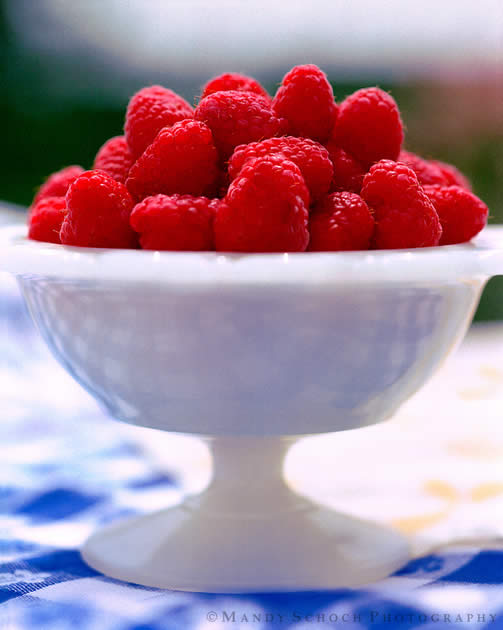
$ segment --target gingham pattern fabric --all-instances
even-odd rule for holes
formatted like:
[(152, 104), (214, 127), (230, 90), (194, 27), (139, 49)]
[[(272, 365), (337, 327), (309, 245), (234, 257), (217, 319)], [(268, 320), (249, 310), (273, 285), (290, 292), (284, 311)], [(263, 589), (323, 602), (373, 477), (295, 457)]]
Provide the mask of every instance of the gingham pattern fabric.
[(2, 446), (0, 466), (0, 629), (62, 630), (80, 628), (92, 630), (157, 630), (294, 628), (300, 629), (332, 627), (363, 628), (438, 628), (442, 626), (461, 628), (503, 628), (503, 550), (466, 547), (448, 548), (415, 560), (393, 577), (365, 588), (329, 592), (230, 596), (181, 593), (140, 587), (104, 577), (85, 565), (77, 550), (88, 535), (101, 524), (131, 514), (144, 512), (182, 500), (185, 484), (178, 483), (176, 473), (160, 472), (131, 439), (130, 430), (108, 419), (51, 358), (29, 320), (12, 280), (0, 274), (0, 442)]

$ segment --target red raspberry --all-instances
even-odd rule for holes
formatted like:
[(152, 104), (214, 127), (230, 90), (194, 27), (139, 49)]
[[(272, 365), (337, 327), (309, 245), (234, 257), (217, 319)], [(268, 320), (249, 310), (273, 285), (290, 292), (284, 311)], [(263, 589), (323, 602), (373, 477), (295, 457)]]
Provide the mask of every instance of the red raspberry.
[(236, 73), (225, 73), (210, 80), (204, 87), (201, 98), (203, 98), (217, 91), (230, 91), (228, 90), (238, 91), (251, 92), (267, 98), (270, 100), (270, 97), (266, 90), (262, 87), (258, 81), (250, 77)]
[(446, 185), (446, 179), (439, 167), (432, 162), (428, 161), (413, 153), (403, 150), (402, 150), (399, 155), (398, 161), (406, 165), (414, 171), (420, 184), (425, 185), (435, 184), (442, 185)]
[(349, 153), (365, 167), (369, 168), (372, 163), (385, 158), (393, 160), (397, 160), (403, 140), (403, 128), (398, 107), (394, 100), (389, 94), (378, 88), (362, 88), (346, 98), (340, 106), (333, 133), (336, 143)]
[(286, 128), (286, 121), (277, 117), (272, 110), (270, 102), (265, 98), (253, 93), (233, 90), (213, 93), (201, 100), (195, 112), (195, 119), (207, 124), (212, 131), (215, 143), (222, 159), (227, 159), (232, 153), (236, 146), (283, 134)]
[(134, 159), (138, 158), (153, 141), (162, 128), (173, 125), (178, 121), (193, 117), (193, 108), (180, 96), (168, 89), (154, 84), (154, 86), (143, 88), (132, 97), (128, 105), (125, 123), (125, 136)]
[(429, 162), (439, 168), (443, 175), (445, 179), (445, 185), (454, 185), (459, 186), (471, 192), (472, 190), (471, 184), (467, 177), (462, 173), (453, 165), (439, 161), (431, 161)]
[(93, 168), (95, 170), (102, 170), (107, 173), (117, 181), (124, 184), (127, 178), (130, 169), (134, 161), (124, 136), (118, 136), (107, 140), (99, 150), (95, 158)]
[(283, 137), (267, 139), (260, 142), (240, 146), (236, 148), (229, 162), (229, 174), (232, 180), (238, 175), (243, 166), (249, 159), (277, 153), (281, 153), (284, 157), (297, 165), (301, 171), (313, 202), (319, 199), (328, 192), (332, 180), (333, 168), (327, 150), (321, 145), (309, 139), (287, 136)]
[(65, 196), (69, 186), (72, 182), (84, 172), (84, 170), (81, 166), (72, 165), (52, 174), (40, 187), (33, 201), (33, 206), (37, 204), (42, 198), (51, 197)]
[(215, 188), (215, 196), (221, 199), (224, 198), (227, 193), (228, 188), (230, 183), (229, 172), (225, 169), (220, 169), (219, 173)]
[(365, 250), (369, 249), (374, 229), (374, 220), (365, 201), (357, 194), (349, 192), (335, 192), (324, 198), (315, 208), (310, 217), (309, 228), (310, 232), (309, 251), (328, 251)]
[(334, 100), (333, 90), (325, 74), (315, 65), (307, 64), (294, 67), (285, 76), (273, 100), (273, 108), (277, 116), (287, 118), (289, 134), (297, 136), (306, 137), (325, 143), (332, 131), (337, 114), (337, 106)]
[(459, 186), (433, 186), (424, 186), (426, 193), (432, 202), (439, 216), (443, 231), (439, 244), (444, 245), (467, 242), (475, 236), (485, 227), (488, 217), (488, 209), (482, 200), (469, 191)]
[(168, 196), (160, 194), (152, 197), (148, 197), (134, 207), (130, 220), (132, 228), (140, 234), (140, 244), (143, 249), (158, 250), (203, 251), (214, 249), (213, 238), (213, 220), (218, 200), (186, 195), (178, 195)]
[(420, 185), (414, 172), (404, 164), (387, 160), (382, 160), (371, 167), (364, 179), (361, 195), (373, 212), (376, 224), (373, 243), (376, 249), (394, 249), (424, 247), (438, 245), (442, 232), (440, 221), (433, 205)]
[(36, 203), (31, 210), (28, 221), (29, 225), (28, 238), (39, 241), (54, 243), (60, 243), (60, 229), (66, 213), (66, 204), (65, 197), (45, 197)]
[(67, 212), (61, 228), (60, 237), (63, 244), (76, 246), (110, 248), (134, 248), (137, 244), (136, 236), (129, 224), (129, 217), (134, 204), (125, 186), (102, 171), (86, 171), (70, 185), (66, 197)]
[(134, 199), (139, 201), (146, 197), (160, 193), (168, 195), (177, 193), (181, 194), (204, 195), (213, 191), (219, 175), (218, 166), (218, 157), (210, 129), (201, 122), (193, 120), (184, 120), (161, 130), (155, 140), (145, 151), (131, 168), (126, 184)]
[(334, 140), (330, 140), (326, 146), (333, 165), (334, 174), (331, 186), (331, 191), (346, 191), (359, 193), (361, 189), (365, 173), (365, 169), (351, 156), (337, 145)]
[(299, 168), (279, 154), (252, 159), (245, 165), (238, 176), (232, 183), (225, 198), (218, 207), (214, 225), (216, 249), (220, 251), (251, 252), (287, 252), (304, 251), (308, 245), (309, 235), (307, 227), (308, 219), (309, 193)]

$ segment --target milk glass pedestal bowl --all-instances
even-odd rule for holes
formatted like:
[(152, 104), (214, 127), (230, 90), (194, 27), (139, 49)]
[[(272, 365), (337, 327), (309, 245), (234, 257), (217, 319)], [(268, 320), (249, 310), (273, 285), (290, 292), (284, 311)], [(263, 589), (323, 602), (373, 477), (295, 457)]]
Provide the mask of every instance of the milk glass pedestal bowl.
[(214, 458), (213, 479), (206, 491), (178, 506), (111, 525), (93, 534), (81, 551), (86, 562), (106, 575), (149, 586), (209, 592), (329, 589), (367, 583), (392, 573), (408, 560), (408, 544), (397, 532), (335, 512), (295, 494), (283, 481), (282, 464), (285, 453), (298, 436), (360, 428), (389, 418), (429, 377), (466, 332), (486, 280), (503, 271), (503, 227), (489, 227), (471, 244), (406, 251), (245, 255), (79, 249), (27, 241), (25, 227), (0, 231), (0, 267), (15, 274), (33, 317), (52, 352), (69, 373), (89, 391), (114, 418), (145, 427), (206, 436)]

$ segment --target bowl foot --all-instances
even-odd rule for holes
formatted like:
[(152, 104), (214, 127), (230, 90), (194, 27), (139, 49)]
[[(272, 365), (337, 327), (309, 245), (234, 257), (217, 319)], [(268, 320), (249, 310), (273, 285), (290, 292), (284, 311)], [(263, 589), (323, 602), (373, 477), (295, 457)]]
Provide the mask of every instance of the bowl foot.
[(83, 558), (92, 567), (110, 577), (147, 586), (197, 592), (225, 593), (310, 590), (322, 590), (361, 585), (386, 577), (406, 563), (409, 558), (408, 543), (398, 534), (385, 528), (312, 505), (311, 509), (303, 510), (284, 518), (276, 514), (253, 520), (201, 514), (182, 505), (153, 514), (131, 519), (98, 531), (87, 542), (82, 551)]
[(387, 576), (409, 561), (408, 543), (400, 534), (384, 527), (348, 516), (312, 502), (289, 489), (282, 478), (282, 460), (292, 441), (279, 438), (218, 438), (210, 442), (214, 458), (213, 481), (205, 492), (177, 506), (110, 525), (91, 536), (82, 550), (83, 559), (92, 567), (110, 577), (147, 586), (189, 591), (217, 593), (312, 590), (323, 590), (361, 585)]

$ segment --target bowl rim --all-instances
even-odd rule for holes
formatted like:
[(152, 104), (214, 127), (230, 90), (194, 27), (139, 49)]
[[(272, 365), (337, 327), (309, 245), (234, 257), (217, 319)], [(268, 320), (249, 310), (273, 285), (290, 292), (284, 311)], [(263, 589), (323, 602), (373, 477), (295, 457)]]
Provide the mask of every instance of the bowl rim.
[(180, 252), (72, 247), (29, 240), (25, 224), (0, 228), (0, 271), (6, 271), (18, 276), (32, 276), (100, 282), (126, 282), (183, 285), (278, 285), (317, 284), (400, 283), (413, 281), (442, 282), (503, 274), (503, 225), (489, 225), (470, 243), (427, 248), (346, 252), (261, 253), (245, 254), (210, 252)]

